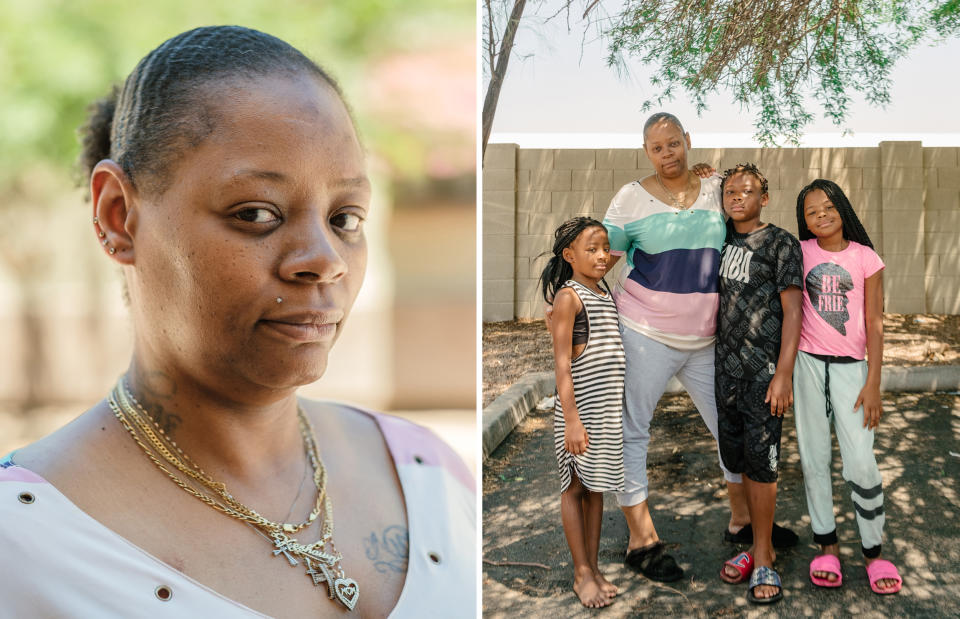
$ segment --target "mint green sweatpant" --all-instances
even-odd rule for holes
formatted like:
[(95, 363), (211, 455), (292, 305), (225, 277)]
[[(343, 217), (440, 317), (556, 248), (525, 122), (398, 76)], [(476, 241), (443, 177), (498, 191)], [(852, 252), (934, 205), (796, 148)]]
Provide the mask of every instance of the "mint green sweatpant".
[(836, 530), (831, 479), (832, 441), (830, 427), (832, 421), (836, 433), (842, 459), (842, 476), (850, 489), (863, 549), (867, 551), (880, 546), (884, 522), (882, 480), (873, 451), (874, 432), (863, 427), (863, 406), (854, 410), (854, 404), (866, 380), (867, 366), (865, 361), (829, 364), (829, 391), (833, 414), (828, 418), (825, 394), (825, 362), (801, 351), (797, 355), (793, 378), (795, 418), (807, 503), (815, 541), (822, 544), (834, 536)]

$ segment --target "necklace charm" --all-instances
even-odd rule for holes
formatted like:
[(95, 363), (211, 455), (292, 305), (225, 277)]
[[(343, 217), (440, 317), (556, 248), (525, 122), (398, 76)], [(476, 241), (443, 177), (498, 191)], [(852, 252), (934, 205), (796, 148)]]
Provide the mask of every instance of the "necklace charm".
[[(359, 586), (355, 580), (346, 577), (341, 566), (342, 556), (336, 549), (333, 539), (333, 514), (332, 501), (326, 493), (326, 471), (317, 451), (313, 428), (301, 408), (297, 411), (306, 457), (314, 471), (313, 479), (317, 494), (314, 507), (306, 520), (298, 524), (271, 521), (242, 503), (227, 491), (225, 484), (215, 481), (190, 459), (162, 429), (149, 419), (149, 414), (127, 389), (125, 379), (121, 378), (108, 399), (108, 404), (120, 423), (143, 450), (146, 456), (178, 486), (217, 511), (243, 522), (274, 545), (272, 553), (275, 557), (283, 556), (291, 567), (296, 567), (303, 561), (315, 586), (326, 583), (329, 600), (335, 599), (352, 611), (359, 598)], [(302, 544), (290, 536), (306, 528), (316, 520), (322, 511), (320, 539), (310, 544)], [(179, 475), (165, 465), (170, 464)]]
[[(690, 206), (685, 205), (683, 200), (680, 200), (678, 196), (673, 194), (665, 185), (662, 181), (658, 173), (654, 175), (660, 187), (669, 197), (672, 202), (672, 207), (679, 211), (688, 209)], [(686, 186), (683, 193), (685, 200), (686, 198)], [(689, 177), (688, 175), (687, 184), (689, 187)]]
[(326, 583), (328, 588), (328, 598), (336, 599), (346, 606), (349, 610), (353, 610), (359, 598), (359, 585), (354, 579), (345, 577), (341, 569), (337, 578), (330, 569), (339, 560), (339, 556), (321, 555), (328, 558), (318, 560), (315, 564), (310, 558), (318, 559), (316, 555), (311, 554), (303, 558), (308, 568), (306, 574), (310, 576), (315, 586)]
[(334, 589), (337, 599), (346, 606), (351, 611), (356, 604), (359, 596), (359, 591), (357, 582), (350, 578), (337, 578), (334, 583)]
[(291, 541), (277, 537), (274, 539), (274, 543), (277, 548), (277, 550), (272, 551), (274, 556), (278, 556), (282, 553), (288, 561), (291, 566), (295, 566), (299, 564), (298, 560), (293, 557), (290, 551), (290, 547)]

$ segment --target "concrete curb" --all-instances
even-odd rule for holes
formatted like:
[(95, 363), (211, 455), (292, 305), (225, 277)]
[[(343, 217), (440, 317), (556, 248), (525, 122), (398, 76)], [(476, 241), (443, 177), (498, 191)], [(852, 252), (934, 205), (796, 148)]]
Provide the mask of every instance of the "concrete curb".
[[(483, 459), (487, 458), (525, 417), (527, 413), (544, 397), (552, 395), (555, 389), (554, 372), (540, 372), (527, 374), (487, 406), (483, 411), (482, 425)], [(960, 366), (951, 365), (915, 367), (882, 367), (881, 392), (924, 392), (960, 390)], [(668, 383), (664, 393), (680, 393), (684, 390), (675, 376)]]
[(555, 377), (552, 371), (526, 374), (492, 402), (483, 410), (482, 423), (482, 437), (483, 459), (486, 459), (526, 416), (527, 412), (533, 408), (540, 399), (553, 393), (555, 389)]

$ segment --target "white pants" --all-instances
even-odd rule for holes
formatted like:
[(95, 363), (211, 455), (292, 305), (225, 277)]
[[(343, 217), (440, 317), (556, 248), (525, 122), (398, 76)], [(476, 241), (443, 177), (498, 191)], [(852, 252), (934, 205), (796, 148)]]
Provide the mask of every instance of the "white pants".
[[(650, 425), (655, 408), (671, 377), (676, 376), (693, 401), (711, 434), (717, 439), (718, 426), (715, 399), (714, 356), (715, 350), (712, 344), (701, 349), (690, 351), (678, 350), (658, 342), (621, 325), (621, 332), (626, 359), (623, 418), (625, 489), (617, 494), (618, 504), (623, 507), (637, 505), (648, 498), (648, 484), (646, 465)], [(727, 471), (720, 459), (718, 449), (718, 459), (726, 481), (741, 483), (741, 475)]]
[(884, 522), (882, 480), (873, 451), (874, 432), (863, 427), (864, 413), (862, 406), (854, 411), (854, 404), (867, 378), (867, 365), (865, 361), (854, 363), (830, 363), (829, 368), (829, 390), (833, 414), (829, 419), (826, 412), (825, 381), (826, 363), (806, 353), (799, 351), (793, 375), (797, 435), (808, 508), (816, 543), (824, 544), (836, 535), (831, 477), (832, 443), (830, 425), (832, 420), (835, 429), (842, 459), (842, 476), (850, 488), (863, 550), (880, 547)]

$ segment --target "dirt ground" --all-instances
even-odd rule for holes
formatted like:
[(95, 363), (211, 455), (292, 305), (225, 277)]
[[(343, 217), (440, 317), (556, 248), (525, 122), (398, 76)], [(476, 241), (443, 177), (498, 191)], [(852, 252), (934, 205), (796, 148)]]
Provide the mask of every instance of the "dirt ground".
[[(552, 343), (542, 320), (483, 323), (483, 403), (484, 407), (527, 372), (553, 371)], [(960, 364), (960, 315), (910, 314), (884, 314), (885, 345), (883, 365), (914, 366)]]
[(784, 599), (772, 608), (756, 607), (745, 601), (746, 585), (726, 585), (717, 576), (723, 561), (746, 549), (722, 542), (722, 532), (729, 516), (726, 492), (717, 463), (716, 446), (686, 395), (664, 396), (654, 416), (648, 461), (653, 516), (658, 532), (686, 572), (685, 578), (669, 585), (652, 582), (624, 568), (623, 557), (629, 532), (612, 495), (606, 495), (599, 557), (601, 569), (622, 591), (611, 607), (591, 611), (580, 606), (572, 591), (572, 568), (560, 521), (558, 484), (550, 411), (533, 411), (485, 462), (483, 477), (483, 617), (602, 617), (606, 619), (645, 616), (715, 617), (957, 617), (960, 612), (960, 393), (884, 393), (884, 417), (877, 433), (876, 451), (884, 482), (886, 524), (883, 554), (897, 564), (905, 582), (900, 594), (880, 597), (869, 591), (849, 491), (841, 479), (839, 454), (834, 450), (834, 493), (844, 581), (840, 589), (818, 589), (808, 581), (808, 565), (816, 551), (806, 510), (793, 416), (785, 418), (776, 520), (801, 535), (797, 547), (779, 551), (775, 566), (784, 581)]

